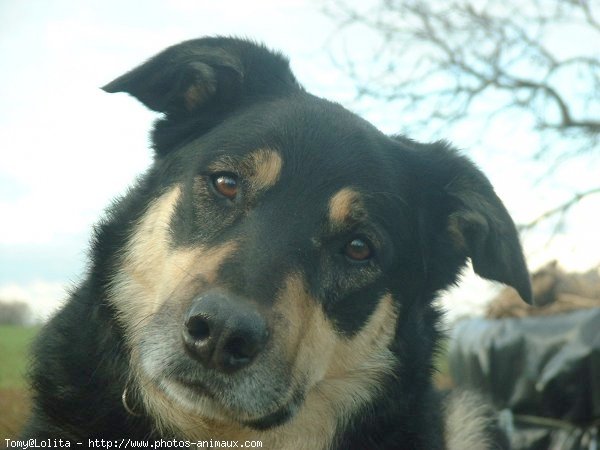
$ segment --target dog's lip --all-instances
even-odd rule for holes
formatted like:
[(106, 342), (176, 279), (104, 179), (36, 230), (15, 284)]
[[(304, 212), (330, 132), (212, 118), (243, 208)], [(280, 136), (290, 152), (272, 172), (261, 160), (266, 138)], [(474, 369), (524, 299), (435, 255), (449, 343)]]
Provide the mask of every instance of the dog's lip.
[[(300, 408), (305, 394), (303, 390), (297, 389), (293, 394), (289, 400), (284, 403), (279, 405), (279, 408), (264, 415), (253, 418), (241, 417), (230, 410), (228, 414), (230, 418), (250, 428), (258, 430), (264, 430), (279, 426), (286, 422), (294, 416)], [(191, 390), (195, 395), (203, 396), (220, 405), (218, 398), (207, 385), (200, 381), (182, 377), (176, 377), (170, 379), (181, 387)]]
[(197, 380), (191, 380), (184, 378), (177, 377), (175, 381), (186, 388), (193, 390), (195, 393), (204, 396), (214, 400), (214, 396), (209, 388), (203, 383)]
[(300, 407), (301, 406), (293, 401), (291, 401), (281, 406), (279, 409), (264, 416), (250, 420), (241, 421), (244, 425), (261, 431), (276, 427), (282, 425), (295, 416)]

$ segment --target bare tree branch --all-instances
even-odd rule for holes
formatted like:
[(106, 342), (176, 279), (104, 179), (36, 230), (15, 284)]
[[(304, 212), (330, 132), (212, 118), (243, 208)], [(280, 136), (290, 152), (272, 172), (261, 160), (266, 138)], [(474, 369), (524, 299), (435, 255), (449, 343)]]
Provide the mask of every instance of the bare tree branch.
[(528, 223), (523, 224), (518, 227), (520, 231), (525, 231), (533, 228), (547, 219), (555, 216), (559, 214), (564, 215), (574, 206), (579, 203), (582, 199), (600, 193), (600, 187), (596, 187), (580, 193), (574, 194), (570, 199), (559, 205), (545, 212)]
[[(519, 114), (522, 120), (529, 118), (540, 138), (540, 148), (531, 149), (531, 158), (547, 160), (551, 169), (558, 167), (567, 158), (598, 155), (600, 148), (600, 44), (600, 0), (507, 0), (503, 2), (480, 0), (433, 0), (426, 2), (415, 0), (376, 0), (368, 6), (347, 0), (329, 0), (327, 13), (340, 24), (339, 33), (353, 28), (378, 35), (380, 44), (371, 61), (364, 61), (360, 64), (346, 64), (345, 68), (356, 83), (358, 97), (392, 102), (411, 117), (415, 126), (444, 133), (461, 121), (485, 119), (489, 124), (503, 114)], [(527, 229), (550, 217), (568, 212), (572, 206), (586, 196), (596, 194), (599, 189), (594, 187), (575, 193), (569, 201), (552, 209), (523, 227)], [(560, 37), (574, 35), (578, 43), (577, 48), (564, 51)]]

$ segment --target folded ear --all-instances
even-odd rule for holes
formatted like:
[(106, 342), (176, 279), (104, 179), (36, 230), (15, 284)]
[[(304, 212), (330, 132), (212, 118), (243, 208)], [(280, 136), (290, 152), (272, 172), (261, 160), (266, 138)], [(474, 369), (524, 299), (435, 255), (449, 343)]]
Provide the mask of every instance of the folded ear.
[(499, 281), (515, 288), (523, 300), (531, 304), (532, 293), (529, 275), (515, 225), (503, 204), (496, 194), (490, 182), (480, 170), (469, 160), (444, 143), (422, 145), (401, 137), (395, 139), (407, 146), (416, 158), (420, 175), (420, 207), (428, 210), (427, 214), (440, 224), (430, 232), (435, 234), (431, 257), (446, 258), (450, 259), (452, 254), (471, 259), (474, 271), (484, 278)]
[(502, 282), (515, 288), (524, 301), (532, 303), (532, 293), (529, 275), (523, 255), (516, 228), (506, 209), (488, 181), (472, 164), (465, 164), (465, 173), (454, 178), (446, 187), (446, 192), (457, 201), (455, 210), (448, 215), (447, 228), (453, 245), (460, 251), (465, 251), (470, 258), (475, 272), (485, 278)]
[(263, 97), (276, 96), (295, 91), (300, 88), (289, 68), (289, 62), (281, 54), (269, 51), (264, 46), (242, 39), (213, 37), (187, 41), (166, 49), (141, 65), (104, 86), (103, 90), (110, 93), (123, 92), (131, 94), (150, 109), (170, 115), (190, 115), (206, 109), (225, 110), (232, 108), (249, 98), (255, 100)]

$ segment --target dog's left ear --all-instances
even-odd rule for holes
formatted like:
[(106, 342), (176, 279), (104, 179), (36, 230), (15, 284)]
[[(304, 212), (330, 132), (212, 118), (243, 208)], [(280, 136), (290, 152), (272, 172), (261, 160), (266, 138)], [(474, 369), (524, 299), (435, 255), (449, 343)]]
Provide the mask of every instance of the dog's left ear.
[(436, 243), (438, 255), (447, 254), (447, 248), (440, 252), (439, 246), (450, 247), (452, 252), (470, 258), (475, 272), (482, 277), (501, 282), (516, 289), (522, 299), (528, 303), (532, 303), (532, 293), (530, 279), (515, 225), (502, 202), (496, 194), (490, 182), (480, 170), (469, 160), (442, 142), (426, 146), (398, 137), (398, 140), (412, 148), (413, 154), (417, 157), (420, 173), (427, 174), (421, 180), (421, 194), (425, 208), (436, 211), (431, 214), (441, 220), (441, 229), (437, 229), (438, 237)]
[(295, 91), (300, 88), (291, 71), (287, 59), (279, 53), (271, 51), (259, 44), (243, 39), (220, 37), (207, 37), (188, 41), (170, 47), (156, 55), (144, 63), (107, 84), (102, 89), (108, 93), (123, 92), (128, 93), (136, 98), (150, 109), (170, 115), (190, 115), (203, 110), (212, 110), (216, 112), (234, 108), (242, 103), (244, 99), (258, 100), (264, 97), (272, 97)]

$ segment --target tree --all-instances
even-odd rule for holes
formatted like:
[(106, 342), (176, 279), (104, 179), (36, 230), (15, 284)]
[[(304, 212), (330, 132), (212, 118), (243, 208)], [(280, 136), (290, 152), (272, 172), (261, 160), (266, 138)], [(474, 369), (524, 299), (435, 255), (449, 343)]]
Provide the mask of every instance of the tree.
[[(379, 46), (368, 63), (354, 64), (345, 60), (345, 68), (356, 83), (359, 96), (395, 103), (413, 118), (415, 127), (424, 126), (440, 135), (460, 122), (484, 118), (487, 124), (509, 115), (514, 120), (526, 121), (539, 135), (539, 145), (531, 154), (532, 158), (547, 162), (550, 168), (549, 173), (567, 158), (598, 157), (600, 134), (600, 3), (596, 0), (506, 0), (502, 2), (487, 0), (376, 0), (368, 5), (350, 0), (335, 0), (328, 3), (326, 12), (340, 24), (340, 30), (359, 29), (377, 36)], [(595, 182), (521, 227), (527, 229), (550, 217), (563, 216), (584, 197), (600, 193), (600, 173)]]
[(0, 325), (25, 325), (32, 322), (32, 313), (28, 304), (20, 301), (4, 301), (0, 300)]

